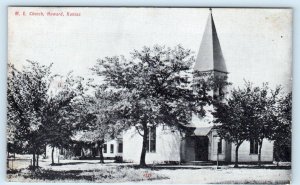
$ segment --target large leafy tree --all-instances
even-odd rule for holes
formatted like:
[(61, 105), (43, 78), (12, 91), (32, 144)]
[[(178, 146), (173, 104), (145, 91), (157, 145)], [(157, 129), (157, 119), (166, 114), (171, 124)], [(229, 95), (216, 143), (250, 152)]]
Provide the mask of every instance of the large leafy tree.
[(261, 165), (261, 151), (263, 144), (263, 139), (273, 139), (272, 137), (277, 131), (276, 129), (278, 121), (278, 115), (276, 111), (278, 107), (279, 97), (281, 91), (281, 87), (276, 87), (275, 90), (270, 89), (267, 83), (263, 83), (262, 87), (254, 86), (250, 83), (246, 83), (246, 87), (249, 91), (248, 96), (252, 98), (248, 101), (253, 105), (244, 111), (250, 111), (254, 112), (254, 116), (252, 118), (250, 122), (249, 129), (249, 139), (257, 141), (259, 145), (258, 154), (258, 164)]
[(227, 140), (236, 144), (236, 161), (235, 166), (238, 166), (238, 149), (244, 140), (253, 140), (258, 142), (258, 163), (261, 164), (261, 151), (264, 139), (268, 139), (272, 140), (276, 136), (281, 135), (278, 129), (283, 126), (278, 120), (279, 116), (278, 111), (279, 94), (281, 90), (280, 86), (274, 90), (270, 89), (267, 83), (263, 83), (262, 87), (256, 86), (249, 82), (245, 82), (245, 87), (232, 90), (231, 93), (231, 97), (224, 102), (216, 102), (216, 110), (214, 114), (217, 119), (215, 120), (218, 125), (219, 130), (218, 131), (219, 135)]
[(160, 124), (165, 124), (175, 129), (182, 129), (184, 125), (188, 124), (191, 119), (191, 112), (200, 110), (198, 103), (207, 104), (203, 97), (206, 95), (201, 87), (196, 91), (192, 91), (192, 80), (190, 79), (192, 72), (191, 67), (194, 61), (190, 51), (178, 46), (173, 49), (156, 46), (152, 48), (145, 47), (140, 51), (135, 50), (132, 54), (132, 59), (126, 59), (123, 57), (108, 57), (99, 61), (91, 70), (96, 74), (103, 77), (105, 84), (121, 97), (115, 104), (113, 109), (115, 114), (120, 122), (127, 126), (127, 128), (132, 127), (136, 128), (137, 132), (142, 136), (143, 140), (140, 162), (140, 166), (146, 166), (145, 160), (147, 145), (148, 132), (149, 127), (155, 127)]
[(213, 113), (216, 119), (215, 120), (217, 131), (219, 136), (224, 139), (235, 144), (236, 145), (235, 152), (235, 167), (238, 167), (238, 153), (240, 145), (246, 140), (248, 139), (249, 129), (249, 124), (254, 113), (246, 111), (252, 106), (249, 102), (250, 97), (246, 95), (249, 93), (249, 89), (232, 89), (230, 98), (227, 98), (225, 102), (220, 101), (216, 101), (214, 105), (215, 105), (215, 110)]
[[(38, 156), (43, 152), (46, 144), (48, 144), (53, 147), (61, 147), (68, 144), (75, 128), (76, 128), (77, 118), (80, 113), (73, 110), (76, 103), (76, 99), (83, 91), (80, 79), (75, 79), (70, 73), (65, 79), (61, 87), (55, 89), (53, 85), (58, 76), (51, 73), (51, 68), (52, 64), (48, 66), (42, 65), (37, 62), (28, 61), (28, 65), (25, 65), (23, 69), (19, 70), (12, 65), (9, 65), (8, 84), (8, 143), (10, 147), (12, 142), (15, 146), (21, 146), (23, 151), (27, 151), (33, 155), (33, 170), (38, 164)], [(57, 92), (52, 93), (54, 89)], [(20, 143), (23, 145), (16, 145)]]
[(277, 114), (278, 118), (275, 126), (274, 131), (270, 138), (270, 139), (274, 140), (274, 150), (275, 158), (277, 161), (284, 160), (290, 160), (291, 158), (291, 144), (292, 134), (291, 130), (292, 122), (292, 93), (288, 93), (288, 94), (282, 97), (279, 101), (277, 109)]
[(124, 125), (120, 124), (120, 122), (113, 113), (114, 113), (114, 106), (117, 101), (120, 101), (121, 96), (111, 90), (109, 90), (104, 86), (100, 85), (94, 85), (94, 96), (85, 96), (84, 98), (85, 104), (84, 109), (82, 116), (90, 117), (89, 121), (86, 125), (79, 133), (80, 137), (79, 140), (83, 142), (87, 142), (92, 143), (96, 145), (100, 154), (100, 163), (104, 163), (103, 151), (102, 151), (104, 143), (108, 140), (117, 137), (120, 133)]
[(8, 76), (8, 125), (9, 135), (8, 142), (15, 140), (19, 140), (28, 151), (33, 154), (33, 168), (35, 168), (38, 163), (36, 159), (36, 156), (39, 152), (44, 144), (43, 136), (40, 130), (42, 123), (43, 125), (44, 115), (48, 99), (48, 93), (49, 87), (53, 77), (50, 70), (52, 65), (47, 66), (31, 61), (26, 61), (29, 63), (23, 69), (17, 70), (13, 65), (9, 65)]
[(17, 137), (17, 131), (18, 126), (20, 123), (20, 118), (18, 112), (18, 107), (16, 107), (14, 102), (10, 102), (13, 101), (13, 97), (14, 87), (13, 80), (9, 79), (13, 77), (9, 77), (13, 74), (12, 67), (13, 66), (9, 66), (9, 70), (8, 72), (9, 76), (7, 94), (8, 101), (7, 108), (7, 135), (6, 133), (7, 139), (7, 148), (8, 158), (10, 153), (15, 153), (22, 149), (23, 148), (21, 144), (22, 143)]
[(59, 86), (52, 86), (46, 106), (44, 113), (44, 118), (41, 132), (43, 132), (45, 142), (52, 147), (52, 152), (51, 156), (52, 160), (52, 164), (54, 164), (54, 157), (53, 159), (54, 148), (60, 148), (67, 147), (71, 142), (71, 137), (75, 132), (77, 128), (77, 124), (79, 124), (78, 119), (81, 113), (77, 111), (76, 106), (81, 101), (81, 97), (83, 93), (82, 78), (77, 78), (73, 76), (71, 72), (65, 77), (57, 77)]

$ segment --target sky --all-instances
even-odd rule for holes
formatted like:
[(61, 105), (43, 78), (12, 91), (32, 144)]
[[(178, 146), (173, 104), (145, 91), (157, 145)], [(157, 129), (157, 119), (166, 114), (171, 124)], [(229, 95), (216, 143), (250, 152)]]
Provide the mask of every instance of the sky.
[[(88, 76), (92, 75), (90, 69), (98, 59), (108, 56), (123, 55), (127, 58), (134, 49), (141, 50), (143, 46), (165, 45), (167, 47), (173, 47), (180, 44), (187, 49), (191, 49), (197, 56), (209, 12), (208, 8), (73, 8), (56, 8), (38, 7), (32, 8), (17, 7), (9, 8), (8, 29), (8, 61), (19, 68), (26, 64), (26, 60), (32, 60), (47, 65), (54, 62), (53, 72), (64, 75), (73, 70), (75, 75)], [(290, 91), (292, 82), (292, 9), (246, 9), (214, 8), (212, 11), (219, 39), (229, 74), (229, 80), (235, 87), (244, 85), (244, 80), (250, 81), (259, 86), (264, 82), (269, 82), (270, 86), (282, 85), (286, 91)], [(47, 16), (47, 12), (56, 13), (61, 13), (65, 16)], [(67, 16), (67, 12), (79, 14), (81, 16)]]

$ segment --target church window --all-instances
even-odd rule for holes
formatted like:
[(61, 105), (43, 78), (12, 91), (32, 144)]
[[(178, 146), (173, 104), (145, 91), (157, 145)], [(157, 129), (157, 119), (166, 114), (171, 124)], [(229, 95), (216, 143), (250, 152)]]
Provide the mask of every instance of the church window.
[(148, 132), (147, 143), (147, 152), (152, 152), (152, 153), (156, 152), (156, 127), (150, 127)]
[(219, 139), (218, 144), (218, 154), (222, 154), (222, 139)]
[(62, 148), (60, 148), (59, 153), (60, 155), (64, 155), (65, 153), (64, 154), (64, 149)]
[(110, 153), (114, 153), (114, 145), (112, 143), (110, 146)]
[(251, 139), (250, 142), (250, 154), (258, 154), (258, 142), (255, 140)]
[(118, 153), (123, 153), (123, 143), (119, 143), (118, 146)]
[(104, 144), (103, 149), (103, 153), (107, 153), (107, 144)]

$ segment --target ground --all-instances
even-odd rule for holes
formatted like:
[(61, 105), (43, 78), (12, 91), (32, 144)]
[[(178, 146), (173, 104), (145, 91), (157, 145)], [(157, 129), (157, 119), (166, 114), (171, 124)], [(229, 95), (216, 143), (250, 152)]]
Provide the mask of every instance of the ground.
[[(142, 183), (198, 183), (208, 183), (221, 184), (236, 183), (275, 184), (285, 184), (290, 183), (290, 176), (291, 170), (287, 166), (276, 167), (276, 165), (266, 165), (261, 168), (253, 165), (243, 165), (239, 168), (235, 168), (231, 165), (221, 166), (219, 170), (214, 166), (194, 166), (182, 165), (166, 166), (158, 165), (147, 168), (141, 169), (135, 165), (130, 163), (113, 163), (113, 161), (106, 161), (106, 164), (101, 164), (96, 160), (61, 160), (59, 165), (50, 165), (50, 160), (41, 160), (40, 164), (41, 169), (34, 173), (28, 170), (24, 169), (20, 171), (16, 170), (9, 171), (8, 176), (8, 181), (28, 181), (32, 182), (50, 180), (62, 182), (76, 181), (85, 182), (136, 182), (145, 181)], [(15, 169), (22, 166), (16, 163), (14, 163)]]
[(210, 168), (212, 169), (197, 169), (193, 170), (189, 169), (178, 170), (174, 171), (170, 170), (161, 170), (160, 173), (169, 177), (170, 179), (154, 181), (161, 183), (177, 183), (181, 184), (192, 183), (205, 183), (210, 184), (208, 183), (219, 184), (229, 184), (233, 183), (240, 184), (252, 183), (257, 184), (289, 184), (290, 175), (290, 170), (258, 169), (216, 169)]

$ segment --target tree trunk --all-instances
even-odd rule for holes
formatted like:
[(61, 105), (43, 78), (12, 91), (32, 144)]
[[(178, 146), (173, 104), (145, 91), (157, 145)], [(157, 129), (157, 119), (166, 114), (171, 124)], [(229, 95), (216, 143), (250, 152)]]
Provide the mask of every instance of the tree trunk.
[(35, 169), (36, 159), (35, 151), (33, 151), (33, 156), (32, 169), (34, 170)]
[(104, 163), (103, 149), (103, 145), (104, 141), (102, 140), (100, 141), (98, 141), (98, 147), (100, 159), (100, 163)]
[(44, 153), (42, 154), (44, 154), (43, 158), (46, 159), (47, 157), (47, 151), (46, 153), (47, 149), (47, 146), (45, 146)]
[(39, 154), (37, 154), (36, 166), (39, 167)]
[(85, 157), (84, 149), (82, 147), (81, 150), (81, 157)]
[(54, 147), (52, 147), (51, 157), (52, 161), (51, 165), (52, 164), (54, 164)]
[(263, 142), (263, 138), (259, 143), (259, 147), (258, 156), (258, 166), (261, 166), (261, 151)]
[(242, 143), (238, 143), (236, 147), (235, 154), (235, 163), (234, 168), (237, 168), (238, 166), (238, 150), (241, 144)]
[(144, 126), (143, 124), (143, 132), (144, 130), (143, 137), (143, 142), (141, 155), (140, 160), (140, 165), (141, 167), (145, 167), (146, 165), (145, 159), (146, 157), (147, 144), (148, 130), (146, 123)]
[(102, 143), (104, 142), (98, 142), (98, 147), (100, 158), (100, 163), (104, 163), (104, 159), (103, 152), (102, 147), (103, 149)]

